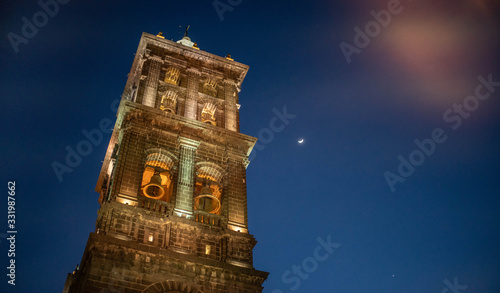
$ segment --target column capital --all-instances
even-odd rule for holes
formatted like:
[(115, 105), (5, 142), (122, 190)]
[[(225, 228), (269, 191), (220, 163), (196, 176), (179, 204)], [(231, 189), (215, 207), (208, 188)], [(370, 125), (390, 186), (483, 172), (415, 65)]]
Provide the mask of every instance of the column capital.
[(199, 141), (184, 137), (180, 136), (178, 138), (180, 145), (185, 147), (193, 149), (197, 149), (200, 144), (200, 142)]
[(223, 81), (224, 85), (228, 85), (232, 86), (237, 87), (237, 83), (234, 80), (230, 79), (224, 79)]
[(190, 67), (186, 69), (186, 71), (189, 75), (190, 74), (201, 76), (201, 72), (198, 69), (193, 67)]
[(147, 59), (151, 61), (162, 63), (163, 63), (163, 59), (161, 57), (154, 55), (149, 55), (151, 56), (147, 56)]

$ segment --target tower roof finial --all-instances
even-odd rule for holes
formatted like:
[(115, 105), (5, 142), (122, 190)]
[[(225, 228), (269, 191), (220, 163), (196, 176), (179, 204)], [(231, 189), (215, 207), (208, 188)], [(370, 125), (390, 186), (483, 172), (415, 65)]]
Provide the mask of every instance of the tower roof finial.
[(195, 43), (191, 41), (191, 40), (188, 36), (188, 31), (190, 27), (190, 25), (189, 24), (186, 28), (183, 38), (180, 40), (176, 42), (186, 46), (197, 49), (199, 49), (195, 44)]

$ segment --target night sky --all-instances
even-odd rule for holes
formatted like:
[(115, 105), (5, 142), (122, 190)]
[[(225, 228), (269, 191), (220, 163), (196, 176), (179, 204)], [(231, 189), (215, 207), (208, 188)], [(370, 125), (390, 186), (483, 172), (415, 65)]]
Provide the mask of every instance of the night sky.
[[(115, 120), (114, 103), (121, 96), (142, 32), (156, 34), (161, 30), (167, 39), (180, 40), (187, 25), (191, 25), (189, 35), (201, 49), (222, 57), (230, 53), (235, 60), (251, 66), (240, 92), (241, 133), (261, 138), (247, 171), (249, 230), (259, 242), (254, 250), (254, 268), (270, 273), (263, 292), (415, 293), (432, 292), (500, 292), (500, 45), (500, 1), (494, 0), (395, 1), (391, 0), (315, 1), (260, 1), (256, 0), (184, 1), (61, 1), (57, 11), (47, 18), (37, 1), (2, 1), (1, 6), (0, 76), (2, 197), (0, 201), (0, 242), (1, 292), (61, 292), (67, 275), (80, 261), (90, 232), (94, 231), (98, 207), (98, 195), (94, 190), (110, 134), (106, 135), (60, 182), (52, 167), (53, 162), (65, 163), (66, 151), (86, 139), (82, 131), (96, 129), (102, 120)], [(16, 286), (7, 285), (7, 181), (16, 180)], [(269, 135), (270, 122), (287, 108), (287, 126)], [(321, 241), (336, 243), (320, 260), (315, 252)], [(26, 29), (22, 18), (39, 24), (37, 31)]]

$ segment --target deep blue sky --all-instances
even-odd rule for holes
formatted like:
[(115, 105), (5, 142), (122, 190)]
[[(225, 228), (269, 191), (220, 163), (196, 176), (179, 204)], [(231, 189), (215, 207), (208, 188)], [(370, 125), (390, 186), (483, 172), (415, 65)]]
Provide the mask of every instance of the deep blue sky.
[[(103, 118), (115, 119), (110, 104), (121, 96), (142, 31), (155, 34), (162, 30), (167, 39), (179, 40), (186, 25), (191, 24), (189, 35), (203, 50), (223, 57), (230, 52), (235, 60), (251, 66), (240, 95), (241, 132), (255, 137), (274, 117), (273, 108), (298, 115), (259, 152), (247, 169), (249, 225), (258, 242), (254, 252), (254, 267), (271, 273), (265, 284), (264, 293), (291, 292), (292, 285), (281, 281), (284, 273), (314, 255), (318, 236), (342, 244), (303, 281), (295, 292), (384, 293), (443, 292), (446, 280), (468, 286), (464, 292), (500, 292), (500, 87), (477, 106), (455, 131), (442, 115), (474, 93), (480, 75), (500, 82), (499, 57), (500, 41), (498, 0), (455, 1), (401, 1), (398, 12), (348, 64), (339, 46), (343, 42), (354, 45), (355, 29), (373, 20), (370, 10), (381, 11), (392, 1), (381, 0), (329, 1), (243, 1), (220, 19), (211, 1), (72, 1), (59, 7), (59, 12), (15, 53), (8, 39), (9, 31), (21, 36), (22, 16), (31, 19), (41, 8), (34, 0), (1, 4), (0, 83), (2, 135), (1, 154), (3, 197), (0, 201), (0, 219), (6, 222), (7, 180), (17, 180), (17, 276), (15, 288), (6, 284), (6, 269), (2, 270), (0, 292), (61, 292), (68, 272), (81, 260), (89, 232), (94, 231), (98, 195), (94, 190), (109, 135), (60, 183), (51, 168), (52, 161), (64, 162), (67, 145), (74, 148), (84, 137), (81, 131), (97, 128)], [(414, 140), (428, 139), (435, 128), (442, 128), (447, 138), (392, 192), (383, 176), (386, 171), (397, 173), (400, 155), (407, 159), (416, 146)], [(5, 238), (0, 238), (0, 267), (7, 267)], [(5, 235), (5, 224), (1, 224), (0, 236)], [(303, 145), (296, 143), (299, 138), (306, 139)]]

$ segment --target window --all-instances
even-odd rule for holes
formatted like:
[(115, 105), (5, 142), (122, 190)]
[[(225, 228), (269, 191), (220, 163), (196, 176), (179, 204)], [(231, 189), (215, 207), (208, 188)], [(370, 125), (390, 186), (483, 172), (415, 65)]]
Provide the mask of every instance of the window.
[(175, 92), (171, 91), (167, 91), (162, 96), (160, 104), (160, 109), (164, 111), (169, 113), (176, 114), (177, 102), (178, 96)]
[(180, 77), (180, 71), (177, 69), (173, 67), (168, 67), (170, 68), (167, 68), (164, 81), (171, 84), (175, 85), (179, 85)]
[(201, 113), (201, 120), (202, 122), (214, 125), (218, 124), (216, 122), (216, 120), (215, 113), (217, 108), (216, 107), (214, 104), (210, 103), (205, 103)]
[(215, 97), (217, 96), (217, 84), (214, 80), (209, 78), (209, 79), (206, 80), (203, 85), (203, 92), (208, 95)]
[(194, 209), (214, 214), (221, 214), (222, 198), (222, 190), (223, 192), (222, 183), (222, 172), (217, 169), (221, 168), (212, 163), (205, 162), (198, 164), (195, 188)]
[(144, 196), (154, 199), (163, 201), (170, 202), (172, 191), (172, 179), (171, 170), (174, 162), (165, 154), (166, 152), (159, 150), (155, 150), (158, 152), (152, 152), (147, 156), (144, 170), (142, 178), (141, 189)]

